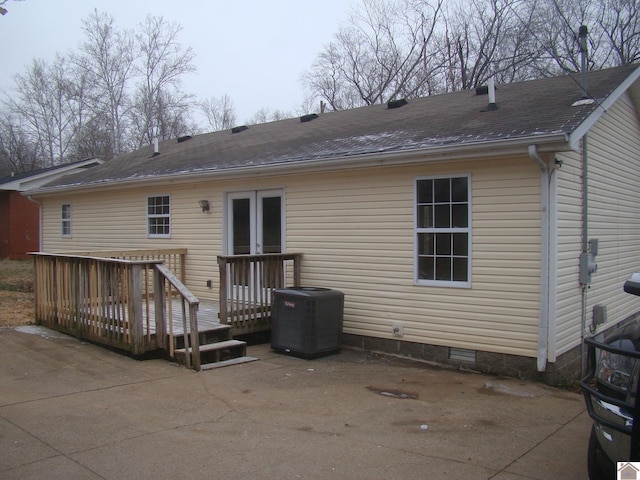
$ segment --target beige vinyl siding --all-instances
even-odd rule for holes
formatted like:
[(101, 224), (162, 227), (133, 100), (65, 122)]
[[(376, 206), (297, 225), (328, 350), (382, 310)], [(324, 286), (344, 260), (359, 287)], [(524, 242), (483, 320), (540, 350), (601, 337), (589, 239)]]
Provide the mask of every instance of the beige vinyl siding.
[[(210, 185), (190, 184), (105, 191), (101, 191), (94, 194), (82, 194), (43, 198), (43, 239), (42, 250), (49, 252), (66, 252), (134, 249), (188, 248), (186, 282), (196, 295), (204, 299), (217, 298), (218, 276), (216, 257), (221, 251), (221, 231), (219, 219), (223, 210), (220, 201), (214, 201), (214, 197), (220, 198), (222, 194)], [(147, 238), (147, 199), (148, 195), (171, 195), (171, 238)], [(61, 238), (59, 207), (60, 203), (70, 203), (72, 207), (72, 238)], [(211, 213), (203, 213), (197, 203), (202, 197), (211, 200)], [(207, 288), (205, 282), (213, 279), (214, 289)]]
[[(404, 340), (531, 356), (535, 356), (539, 310), (539, 285), (540, 221), (539, 170), (528, 158), (480, 164), (437, 165), (382, 169), (322, 175), (293, 177), (287, 181), (287, 232), (288, 250), (304, 252), (302, 275), (304, 284), (334, 288), (345, 292), (345, 332), (392, 339), (391, 322), (400, 321), (404, 324)], [(473, 254), (472, 261), (472, 287), (468, 289), (414, 285), (414, 182), (416, 178), (434, 175), (456, 175), (471, 173)]]
[[(285, 194), (287, 252), (302, 252), (302, 284), (328, 287), (345, 292), (344, 332), (392, 339), (392, 322), (403, 322), (405, 341), (465, 348), (536, 357), (540, 299), (540, 171), (533, 161), (525, 157), (490, 161), (445, 163), (284, 176), (257, 179), (168, 185), (43, 198), (44, 214), (43, 249), (47, 251), (69, 251), (146, 248), (188, 248), (187, 284), (200, 299), (216, 299), (218, 284), (216, 255), (223, 253), (224, 194), (229, 192), (281, 188)], [(470, 174), (472, 197), (472, 288), (447, 288), (414, 284), (414, 222), (415, 180), (424, 176)], [(148, 239), (146, 235), (146, 196), (171, 194), (171, 239)], [(73, 210), (73, 238), (63, 240), (60, 235), (60, 203), (71, 203)], [(198, 205), (200, 197), (211, 201), (211, 214), (202, 213)], [(214, 288), (209, 290), (205, 285), (207, 279), (213, 280)]]
[[(633, 271), (640, 271), (640, 177), (637, 172), (640, 161), (640, 126), (633, 105), (628, 97), (624, 96), (607, 112), (588, 134), (589, 194), (589, 238), (599, 238), (598, 271), (592, 277), (592, 282), (587, 292), (587, 325), (591, 325), (593, 305), (599, 304), (607, 306), (608, 323), (600, 331), (626, 318), (640, 309), (640, 299), (624, 293), (621, 286)], [(564, 163), (559, 173), (559, 234), (557, 326), (557, 355), (581, 344), (581, 291), (578, 281), (578, 259), (581, 248), (581, 153), (562, 156)]]
[(561, 168), (556, 170), (557, 180), (557, 249), (556, 302), (555, 308), (556, 326), (555, 332), (550, 332), (551, 339), (548, 360), (555, 361), (558, 355), (578, 345), (580, 341), (581, 298), (580, 287), (578, 283), (578, 263), (581, 246), (581, 158), (579, 154), (573, 153), (566, 153), (555, 156), (563, 162)]

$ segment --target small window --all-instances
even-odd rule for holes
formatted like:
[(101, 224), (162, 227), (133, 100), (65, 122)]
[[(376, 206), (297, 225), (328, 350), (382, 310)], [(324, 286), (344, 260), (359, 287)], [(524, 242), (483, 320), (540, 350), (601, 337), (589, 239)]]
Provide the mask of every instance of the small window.
[(470, 185), (469, 175), (453, 177), (439, 177), (420, 179), (416, 181), (415, 235), (416, 275), (416, 283), (426, 285), (460, 286), (465, 287), (470, 286), (471, 270)]
[(62, 237), (71, 237), (71, 204), (62, 204), (61, 209), (61, 231)]
[(148, 226), (148, 236), (154, 238), (169, 237), (171, 232), (170, 211), (170, 195), (165, 195), (163, 196), (152, 196), (148, 197), (148, 208), (147, 212)]

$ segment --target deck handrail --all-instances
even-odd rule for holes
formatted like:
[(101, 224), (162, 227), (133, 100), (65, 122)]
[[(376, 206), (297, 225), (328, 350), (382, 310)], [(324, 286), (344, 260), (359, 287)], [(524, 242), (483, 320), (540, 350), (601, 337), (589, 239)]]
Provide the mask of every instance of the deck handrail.
[(288, 286), (299, 286), (301, 273), (301, 253), (276, 253), (274, 254), (240, 255), (225, 255), (217, 257), (220, 279), (219, 289), (220, 323), (231, 324), (237, 334), (270, 329), (271, 301), (274, 290)]
[[(166, 349), (168, 344), (171, 357), (173, 354), (173, 341), (172, 322), (169, 322), (169, 331), (167, 332), (165, 319), (167, 311), (172, 312), (172, 294), (165, 295), (173, 287), (180, 296), (181, 302), (184, 338), (185, 361), (187, 367), (192, 367), (197, 371), (201, 370), (201, 365), (197, 316), (199, 301), (165, 264), (155, 264), (154, 269), (154, 290), (159, 293), (154, 296), (157, 339), (160, 347)], [(189, 304), (188, 322), (185, 302)], [(159, 332), (163, 332), (160, 337)]]

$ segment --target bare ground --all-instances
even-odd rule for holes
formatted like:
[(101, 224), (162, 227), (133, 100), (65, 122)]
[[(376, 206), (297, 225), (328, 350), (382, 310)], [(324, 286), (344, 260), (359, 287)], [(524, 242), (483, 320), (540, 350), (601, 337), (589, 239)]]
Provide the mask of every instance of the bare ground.
[(2, 260), (0, 263), (0, 327), (12, 327), (31, 324), (35, 323), (34, 322), (33, 266), (33, 263), (28, 260)]

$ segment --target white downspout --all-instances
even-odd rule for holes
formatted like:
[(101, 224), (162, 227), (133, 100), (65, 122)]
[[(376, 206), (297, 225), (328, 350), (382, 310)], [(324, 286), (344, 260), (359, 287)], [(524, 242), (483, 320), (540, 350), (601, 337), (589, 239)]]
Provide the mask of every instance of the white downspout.
[(539, 372), (545, 372), (548, 353), (549, 323), (549, 265), (550, 261), (549, 234), (550, 217), (549, 208), (549, 168), (547, 164), (539, 155), (535, 145), (529, 145), (528, 150), (529, 156), (539, 167), (541, 171), (541, 266), (540, 289), (540, 316), (538, 334), (537, 368)]
[(39, 218), (38, 223), (39, 221), (38, 236), (38, 245), (39, 251), (43, 251), (43, 219), (42, 204), (40, 201), (36, 200), (30, 195), (26, 195), (27, 199), (32, 202), (38, 205), (39, 209)]

